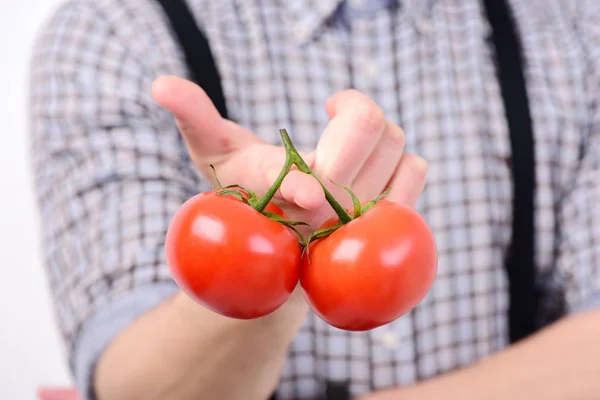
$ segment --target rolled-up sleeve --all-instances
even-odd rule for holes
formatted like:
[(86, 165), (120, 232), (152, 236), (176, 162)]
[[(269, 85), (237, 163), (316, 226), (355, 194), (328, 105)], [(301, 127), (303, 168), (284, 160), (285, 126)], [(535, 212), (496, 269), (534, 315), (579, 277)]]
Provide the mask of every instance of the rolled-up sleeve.
[(593, 1), (581, 2), (580, 12), (575, 21), (580, 34), (587, 67), (586, 86), (589, 107), (588, 122), (585, 126), (584, 139), (582, 143), (582, 154), (575, 180), (563, 203), (560, 216), (560, 241), (557, 267), (565, 290), (567, 311), (573, 313), (600, 307), (600, 22), (600, 3)]
[(191, 165), (183, 143), (171, 116), (155, 104), (151, 96), (151, 81), (163, 74), (185, 76), (179, 52), (158, 9), (148, 2), (92, 2), (78, 1), (62, 6), (40, 32), (34, 50), (30, 87), (31, 155), (42, 228), (45, 267), (55, 301), (57, 318), (69, 351), (70, 364), (81, 392), (87, 398), (93, 397), (90, 390), (95, 362), (103, 350), (117, 334), (136, 318), (175, 293), (176, 289), (164, 260), (164, 238), (170, 219), (183, 201), (203, 188), (203, 183)]

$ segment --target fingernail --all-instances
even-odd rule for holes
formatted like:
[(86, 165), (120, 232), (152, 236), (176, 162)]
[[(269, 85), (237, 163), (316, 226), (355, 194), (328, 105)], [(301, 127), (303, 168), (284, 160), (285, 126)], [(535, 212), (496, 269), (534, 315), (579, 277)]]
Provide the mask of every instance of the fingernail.
[(403, 143), (405, 138), (404, 132), (400, 127), (395, 125), (392, 121), (386, 120), (387, 127), (386, 132), (395, 140), (400, 143)]
[(423, 158), (419, 156), (414, 156), (414, 167), (419, 171), (425, 173), (428, 171), (428, 162)]

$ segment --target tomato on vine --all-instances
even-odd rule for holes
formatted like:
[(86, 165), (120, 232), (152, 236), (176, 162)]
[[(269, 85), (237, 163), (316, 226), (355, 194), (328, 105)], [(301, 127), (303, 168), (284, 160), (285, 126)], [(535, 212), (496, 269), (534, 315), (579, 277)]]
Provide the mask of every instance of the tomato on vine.
[(355, 331), (369, 330), (393, 321), (408, 312), (424, 298), (434, 281), (437, 265), (437, 253), (435, 241), (429, 227), (418, 213), (409, 207), (381, 200), (365, 213), (340, 227), (338, 217), (333, 218), (320, 227), (325, 230), (337, 227), (330, 235), (312, 242), (301, 266), (300, 282), (307, 301), (316, 314), (330, 325), (344, 330)]
[(298, 237), (287, 225), (293, 225), (279, 207), (272, 203), (263, 201), (261, 206), (255, 195), (239, 189), (226, 189), (197, 194), (182, 205), (172, 220), (167, 233), (165, 245), (167, 262), (176, 283), (188, 296), (212, 311), (231, 318), (250, 319), (264, 316), (276, 310), (288, 299), (298, 282), (301, 247)]

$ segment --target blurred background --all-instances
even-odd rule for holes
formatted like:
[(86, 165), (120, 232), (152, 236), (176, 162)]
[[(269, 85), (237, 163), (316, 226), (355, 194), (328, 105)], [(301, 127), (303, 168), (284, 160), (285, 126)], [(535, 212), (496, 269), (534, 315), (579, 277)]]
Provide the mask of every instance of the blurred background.
[(0, 8), (0, 48), (2, 52), (0, 64), (0, 181), (0, 252), (2, 261), (0, 279), (0, 400), (32, 400), (36, 398), (36, 388), (40, 385), (66, 385), (71, 382), (63, 355), (63, 348), (57, 332), (46, 279), (41, 266), (38, 225), (28, 162), (27, 103), (28, 64), (33, 40), (39, 27), (63, 0), (26, 0), (12, 1), (2, 0)]

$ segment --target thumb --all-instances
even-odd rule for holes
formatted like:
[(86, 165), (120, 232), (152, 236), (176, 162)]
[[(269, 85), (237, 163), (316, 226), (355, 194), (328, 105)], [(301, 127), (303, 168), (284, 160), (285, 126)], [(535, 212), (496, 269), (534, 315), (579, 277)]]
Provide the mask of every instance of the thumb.
[(172, 76), (164, 76), (156, 79), (152, 86), (152, 95), (157, 103), (172, 113), (176, 119), (177, 125), (186, 142), (190, 155), (196, 166), (203, 169), (210, 164), (217, 165), (226, 159), (228, 154), (254, 143), (263, 142), (251, 132), (232, 122), (222, 118), (210, 99), (204, 91), (199, 86), (192, 82), (184, 79)]

